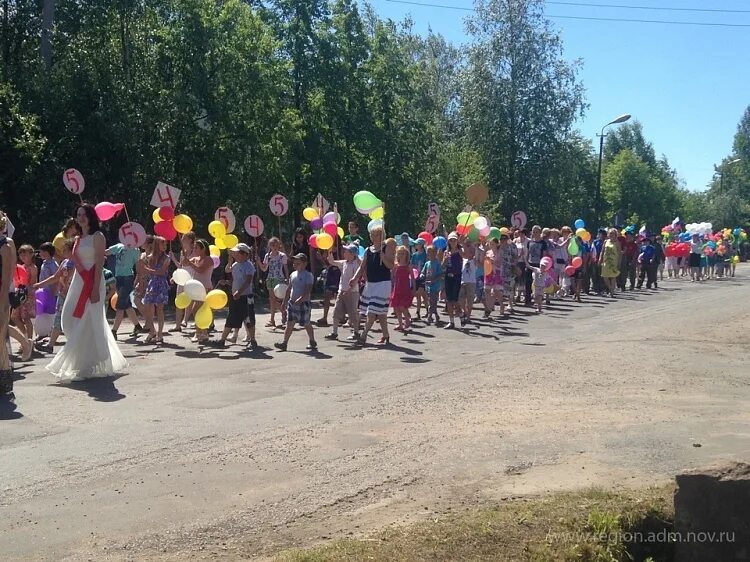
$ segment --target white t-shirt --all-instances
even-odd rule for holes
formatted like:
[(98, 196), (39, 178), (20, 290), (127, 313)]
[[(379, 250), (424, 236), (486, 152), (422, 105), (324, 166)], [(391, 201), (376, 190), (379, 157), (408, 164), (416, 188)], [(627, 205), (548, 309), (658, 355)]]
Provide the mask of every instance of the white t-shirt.
[(474, 259), (463, 259), (462, 273), (461, 282), (463, 284), (476, 284), (476, 263)]
[(699, 241), (700, 242), (693, 242), (691, 241), (690, 245), (691, 249), (691, 253), (696, 254), (701, 254), (702, 252), (702, 248), (703, 244)]
[(528, 239), (522, 243), (519, 238), (515, 243), (518, 253), (518, 262), (525, 262), (528, 251)]
[(350, 262), (343, 260), (334, 260), (334, 264), (341, 270), (341, 274), (339, 288), (339, 294), (349, 291), (359, 293), (359, 287), (356, 283), (353, 288), (350, 288), (350, 282), (360, 265), (360, 260), (356, 258)]

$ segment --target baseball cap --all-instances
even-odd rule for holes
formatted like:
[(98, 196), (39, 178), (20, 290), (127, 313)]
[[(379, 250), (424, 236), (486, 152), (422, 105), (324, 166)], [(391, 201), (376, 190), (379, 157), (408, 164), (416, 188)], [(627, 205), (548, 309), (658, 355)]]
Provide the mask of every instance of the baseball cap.
[(451, 239), (455, 239), (457, 240), (459, 238), (457, 233), (454, 231), (449, 234), (447, 238), (450, 240)]
[(344, 245), (343, 248), (344, 251), (348, 251), (357, 254), (358, 252), (358, 246), (354, 244), (347, 244), (349, 245)]
[(304, 261), (306, 262), (308, 258), (307, 257), (305, 254), (300, 252), (300, 253), (297, 254), (293, 256), (294, 261), (295, 260), (299, 260)]
[(229, 250), (232, 252), (241, 252), (246, 254), (250, 254), (251, 251), (249, 246), (247, 244), (243, 243), (239, 243)]

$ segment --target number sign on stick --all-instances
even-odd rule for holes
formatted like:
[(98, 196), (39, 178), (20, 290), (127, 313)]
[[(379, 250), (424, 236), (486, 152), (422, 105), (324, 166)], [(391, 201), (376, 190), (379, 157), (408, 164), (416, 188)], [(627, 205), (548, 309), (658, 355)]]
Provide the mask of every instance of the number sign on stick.
[(127, 222), (121, 226), (119, 230), (119, 241), (125, 246), (129, 248), (136, 248), (141, 246), (146, 240), (146, 232), (143, 226), (135, 222)]
[(167, 207), (176, 208), (181, 192), (181, 190), (162, 182), (158, 182), (153, 194), (150, 205), (158, 208)]
[(522, 211), (515, 211), (511, 217), (511, 225), (516, 228), (522, 229), (526, 226), (527, 222), (527, 218), (526, 214)]
[(81, 173), (77, 169), (71, 168), (64, 171), (63, 182), (66, 188), (73, 194), (79, 195), (85, 190), (85, 182)]
[(428, 218), (426, 222), (424, 230), (430, 233), (433, 233), (437, 231), (440, 221), (440, 211), (439, 206), (433, 202), (428, 204)]
[(289, 207), (288, 201), (283, 195), (277, 194), (270, 199), (269, 206), (271, 211), (274, 216), (280, 217), (285, 215), (288, 211)]
[(310, 206), (311, 207), (317, 210), (320, 210), (320, 214), (321, 216), (325, 214), (329, 211), (330, 207), (330, 203), (319, 193), (313, 202)]
[(245, 231), (252, 237), (255, 238), (261, 236), (264, 231), (264, 224), (260, 217), (256, 215), (250, 215), (245, 219), (244, 224)]
[(226, 207), (219, 207), (215, 212), (215, 220), (219, 221), (223, 223), (227, 232), (230, 233), (234, 231), (236, 224), (236, 220), (235, 216), (233, 212), (230, 208)]

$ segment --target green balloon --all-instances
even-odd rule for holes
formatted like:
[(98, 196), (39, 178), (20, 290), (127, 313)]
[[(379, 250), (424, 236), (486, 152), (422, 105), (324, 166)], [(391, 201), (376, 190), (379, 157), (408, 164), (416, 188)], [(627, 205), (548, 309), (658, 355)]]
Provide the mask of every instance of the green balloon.
[(368, 191), (360, 191), (355, 194), (353, 199), (354, 204), (357, 209), (371, 209), (376, 208), (382, 206), (382, 202), (374, 195)]
[(490, 230), (489, 234), (487, 238), (490, 239), (495, 239), (499, 240), (500, 238), (501, 232), (500, 234), (500, 229), (496, 227), (491, 227)]
[(575, 238), (572, 238), (569, 243), (568, 248), (568, 253), (572, 256), (576, 256), (579, 252), (579, 248), (578, 246)]
[(460, 225), (465, 225), (469, 222), (470, 214), (471, 213), (466, 212), (462, 212), (457, 215), (457, 224)]
[(477, 228), (472, 227), (468, 234), (468, 239), (472, 242), (477, 243), (480, 239), (480, 235), (479, 230), (475, 229)]

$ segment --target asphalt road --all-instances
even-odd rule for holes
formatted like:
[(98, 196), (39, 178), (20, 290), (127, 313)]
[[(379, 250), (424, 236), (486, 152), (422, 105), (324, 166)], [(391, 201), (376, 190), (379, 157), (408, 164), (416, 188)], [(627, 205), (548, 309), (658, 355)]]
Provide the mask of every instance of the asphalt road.
[(556, 302), (540, 317), (525, 309), (511, 319), (480, 324), (473, 330), (450, 332), (420, 325), (409, 335), (394, 334), (392, 348), (355, 350), (342, 343), (324, 341), (318, 328), (319, 352), (306, 353), (304, 333), (294, 333), (288, 354), (270, 351), (278, 337), (261, 329), (257, 340), (265, 349), (254, 355), (237, 348), (200, 350), (181, 335), (171, 336), (164, 347), (122, 344), (131, 365), (126, 376), (65, 387), (57, 384), (40, 359), (20, 368), (15, 407), (0, 403), (0, 526), (0, 551), (4, 560), (141, 560), (232, 559), (270, 555), (281, 546), (306, 544), (516, 495), (587, 486), (640, 486), (668, 480), (681, 469), (727, 458), (747, 459), (750, 454), (750, 357), (746, 333), (750, 266), (741, 265), (736, 279), (697, 284), (682, 281), (664, 282), (661, 290), (627, 294), (615, 301), (591, 297), (586, 303)]

